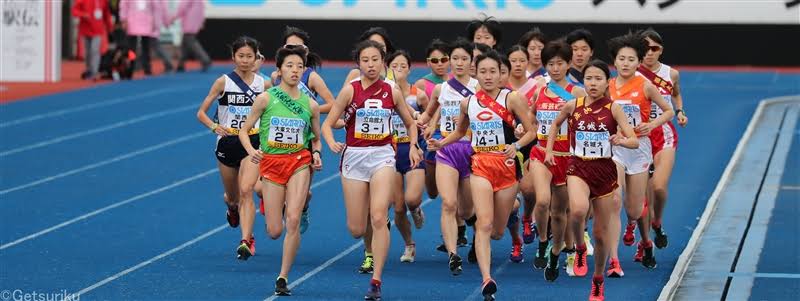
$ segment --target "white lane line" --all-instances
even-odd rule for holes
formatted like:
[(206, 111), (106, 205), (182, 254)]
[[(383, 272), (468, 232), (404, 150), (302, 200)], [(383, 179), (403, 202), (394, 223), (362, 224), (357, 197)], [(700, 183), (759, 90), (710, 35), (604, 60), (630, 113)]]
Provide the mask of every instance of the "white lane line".
[[(308, 279), (320, 272), (334, 263), (345, 256), (357, 249), (363, 244), (363, 240), (359, 240), (359, 241), (336, 255), (323, 263), (288, 285), (288, 289), (292, 289), (301, 284)], [(434, 200), (429, 198), (422, 203), (419, 207), (424, 207), (429, 203)], [(271, 295), (264, 300), (268, 301), (274, 300), (279, 296)], [(406, 214), (410, 216), (410, 211)], [(394, 220), (390, 223), (394, 225)]]
[(160, 149), (166, 147), (210, 134), (207, 130), (203, 130), (203, 131), (181, 136), (180, 138), (170, 139), (165, 142), (132, 152), (99, 162), (91, 164), (75, 169), (37, 180), (21, 185), (5, 189), (0, 191), (0, 195), (4, 195), (12, 192), (46, 183), (58, 179), (78, 173), (96, 168), (133, 157)]
[(93, 211), (74, 218), (56, 225), (7, 243), (0, 246), (0, 250), (5, 249), (54, 231), (79, 221), (86, 219), (104, 212), (145, 198), (197, 180), (206, 176), (217, 172), (218, 168), (214, 168), (195, 175), (145, 193), (140, 194), (122, 201), (113, 203), (113, 204)]
[(66, 141), (86, 136), (103, 132), (157, 118), (197, 108), (196, 104), (180, 107), (177, 108), (144, 115), (134, 118), (107, 125), (84, 131), (77, 132), (72, 134), (61, 136), (57, 138), (47, 138), (42, 142), (7, 150), (0, 152), (0, 157), (2, 157), (30, 150), (47, 146)]
[[(149, 259), (113, 275), (98, 282), (77, 292), (76, 295), (80, 296), (128, 274), (144, 267), (150, 264), (177, 252), (198, 242), (230, 226), (226, 223), (225, 223), (199, 236), (176, 247)], [(336, 173), (315, 183), (311, 187), (311, 189), (318, 187), (332, 180), (339, 178), (339, 174)]]
[(693, 256), (699, 244), (700, 236), (705, 232), (712, 214), (715, 211), (722, 192), (730, 180), (735, 167), (737, 166), (742, 156), (746, 146), (751, 139), (753, 132), (761, 117), (766, 106), (777, 103), (784, 102), (795, 101), (798, 96), (786, 96), (762, 100), (753, 114), (744, 134), (739, 141), (736, 148), (712, 194), (707, 203), (702, 215), (689, 240), (686, 246), (679, 256), (668, 281), (662, 289), (658, 297), (657, 301), (665, 301), (672, 300), (677, 289), (687, 271), (689, 262)]
[(34, 115), (10, 121), (0, 123), (0, 128), (3, 128), (16, 125), (35, 121), (47, 118), (55, 117), (64, 115), (107, 106), (126, 102), (142, 98), (150, 97), (155, 95), (193, 89), (189, 87), (185, 87), (183, 88), (171, 88), (154, 90), (149, 92), (117, 98), (108, 101), (83, 105), (46, 113)]

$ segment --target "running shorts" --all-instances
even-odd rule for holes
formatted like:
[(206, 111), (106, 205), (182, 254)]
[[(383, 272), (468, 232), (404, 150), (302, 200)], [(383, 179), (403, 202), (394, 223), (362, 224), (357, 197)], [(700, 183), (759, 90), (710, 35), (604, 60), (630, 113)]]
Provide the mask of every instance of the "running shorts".
[(472, 165), (471, 163), (472, 174), (486, 179), (491, 183), (493, 191), (496, 192), (510, 187), (517, 183), (517, 175), (519, 171), (519, 166), (514, 158), (507, 159), (504, 154), (498, 153), (476, 153), (472, 158)]
[(586, 160), (572, 155), (569, 159), (569, 166), (566, 171), (567, 176), (574, 176), (580, 178), (589, 186), (590, 192), (589, 199), (591, 200), (609, 195), (618, 187), (617, 178), (617, 172), (615, 163), (610, 159), (600, 159)]
[[(545, 165), (548, 169), (552, 175), (551, 185), (558, 186), (566, 185), (566, 172), (569, 165), (569, 160), (570, 156), (566, 156), (554, 155), (555, 166), (549, 166)], [(532, 148), (530, 154), (530, 158), (533, 160), (538, 161), (544, 164), (546, 155), (546, 150), (539, 146)]]
[(639, 144), (639, 148), (635, 149), (630, 149), (619, 146), (612, 148), (613, 160), (621, 164), (624, 168), (626, 175), (632, 175), (647, 172), (653, 161), (652, 148), (650, 140), (647, 136), (642, 137), (638, 137)]
[[(216, 156), (219, 162), (226, 166), (233, 168), (239, 168), (242, 160), (249, 155), (241, 143), (237, 135), (232, 136), (225, 136), (218, 139), (215, 150)], [(249, 136), (251, 144), (254, 148), (258, 149), (260, 144), (258, 134)]]
[(649, 137), (652, 143), (652, 155), (654, 156), (663, 149), (669, 149), (667, 148), (677, 149), (678, 143), (678, 135), (675, 127), (673, 123), (670, 121), (663, 124), (663, 125), (652, 130)]
[(472, 147), (469, 141), (460, 140), (448, 145), (447, 145), (438, 151), (436, 157), (436, 164), (443, 164), (451, 167), (457, 170), (459, 174), (459, 178), (462, 179), (469, 177), (470, 173), (470, 167), (473, 151)]
[(306, 169), (311, 165), (312, 159), (311, 153), (306, 149), (290, 154), (264, 154), (264, 155), (259, 165), (260, 174), (262, 178), (279, 185), (285, 186), (293, 175)]
[(346, 146), (343, 152), (340, 163), (340, 170), (341, 174), (344, 178), (361, 181), (369, 182), (373, 174), (377, 172), (380, 168), (387, 167), (394, 169), (396, 164), (395, 157), (395, 151), (391, 144), (380, 146), (370, 146), (364, 147)]

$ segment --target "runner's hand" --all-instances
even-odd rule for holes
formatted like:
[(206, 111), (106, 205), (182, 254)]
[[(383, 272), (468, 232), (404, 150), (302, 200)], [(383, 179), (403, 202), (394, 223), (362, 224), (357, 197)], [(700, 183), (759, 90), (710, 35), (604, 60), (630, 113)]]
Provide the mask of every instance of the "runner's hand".
[(643, 122), (635, 127), (634, 129), (637, 134), (641, 136), (648, 136), (650, 133), (652, 129), (652, 124), (648, 122)]
[(322, 169), (322, 160), (320, 154), (321, 153), (315, 152), (312, 155), (312, 167), (313, 169), (318, 171)]
[(681, 127), (685, 127), (688, 123), (688, 117), (682, 112), (681, 112), (677, 114), (677, 119), (678, 123)]
[(554, 161), (554, 156), (552, 152), (546, 152), (545, 158), (543, 163), (547, 166), (555, 166), (556, 164), (555, 159)]
[(627, 141), (627, 137), (621, 136), (623, 135), (613, 134), (609, 139), (612, 145), (616, 146), (620, 145), (625, 142), (626, 139)]
[(425, 140), (429, 140), (433, 138), (432, 137), (435, 131), (435, 127), (427, 127), (429, 128), (425, 128), (423, 132), (423, 137)]
[(411, 168), (413, 169), (417, 167), (421, 161), (422, 157), (421, 153), (418, 149), (418, 147), (413, 147), (413, 148), (409, 153), (409, 157), (411, 164)]
[(440, 140), (434, 139), (428, 139), (427, 142), (427, 147), (428, 151), (436, 151), (440, 150), (443, 146)]
[(341, 153), (341, 152), (344, 148), (344, 144), (343, 144), (339, 142), (334, 142), (333, 144), (329, 144), (329, 148), (335, 153)]
[(517, 139), (521, 138), (524, 134), (525, 133), (524, 128), (521, 124), (518, 124), (515, 129), (514, 134)]
[(229, 129), (220, 125), (213, 131), (216, 133), (216, 134), (224, 137), (226, 136), (230, 136)]
[(251, 156), (251, 162), (255, 164), (259, 164), (263, 158), (263, 154), (261, 150), (257, 150), (249, 154), (250, 158)]
[(507, 145), (504, 151), (504, 154), (506, 158), (511, 159), (515, 158), (515, 157), (517, 153), (517, 148), (513, 144), (511, 145)]

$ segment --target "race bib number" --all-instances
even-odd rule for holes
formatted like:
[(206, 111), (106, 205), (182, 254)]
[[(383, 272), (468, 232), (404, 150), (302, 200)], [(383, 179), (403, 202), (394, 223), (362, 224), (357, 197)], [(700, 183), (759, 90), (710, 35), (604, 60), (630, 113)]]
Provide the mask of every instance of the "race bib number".
[(634, 127), (642, 123), (641, 110), (638, 104), (633, 104), (628, 100), (622, 100), (616, 102), (622, 107), (623, 111), (627, 118), (629, 124)]
[[(226, 122), (228, 128), (233, 129), (240, 129), (244, 124), (251, 110), (251, 106), (238, 106), (230, 105), (228, 108), (228, 122)], [(258, 125), (257, 123), (253, 126), (257, 127)]]
[(611, 144), (609, 140), (610, 136), (608, 131), (600, 132), (575, 131), (575, 141), (574, 154), (581, 157), (590, 158), (609, 158), (612, 156), (611, 149)]
[(290, 118), (273, 116), (270, 120), (270, 126), (268, 136), (268, 143), (269, 147), (280, 149), (301, 149), (304, 145), (304, 131), (307, 125), (306, 122), (298, 118)]
[(389, 123), (391, 116), (391, 110), (380, 108), (361, 108), (356, 111), (355, 132), (354, 137), (359, 139), (368, 140), (380, 140), (384, 139), (390, 135), (391, 127)]
[(453, 107), (442, 107), (440, 117), (440, 130), (443, 136), (447, 136), (452, 132), (456, 130), (456, 122), (459, 117), (460, 113), (460, 109), (457, 105)]
[(393, 133), (394, 139), (396, 143), (406, 143), (410, 142), (410, 138), (408, 134), (408, 131), (403, 121), (397, 114), (392, 116), (392, 123)]
[(470, 126), (472, 133), (471, 145), (476, 152), (490, 152), (494, 151), (501, 152), (505, 150), (506, 142), (503, 127), (503, 120), (491, 120), (487, 121), (475, 121), (471, 122)]
[[(664, 113), (660, 106), (658, 106), (656, 102), (651, 102), (651, 106), (650, 117), (651, 120), (655, 119), (659, 117)], [(670, 95), (663, 95), (662, 93), (662, 96), (667, 103), (670, 107), (672, 106), (671, 97)]]
[[(548, 139), (548, 134), (553, 123), (556, 118), (560, 112), (558, 111), (551, 111), (537, 110), (536, 117), (539, 124), (537, 133), (538, 139), (543, 140)], [(562, 122), (557, 135), (557, 140), (566, 140), (568, 131), (567, 125), (568, 126), (567, 122)]]

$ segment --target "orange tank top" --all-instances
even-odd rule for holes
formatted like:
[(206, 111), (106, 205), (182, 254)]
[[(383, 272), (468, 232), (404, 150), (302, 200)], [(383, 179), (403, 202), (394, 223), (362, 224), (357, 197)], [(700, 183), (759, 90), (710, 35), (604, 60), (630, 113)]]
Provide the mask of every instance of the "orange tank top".
[(630, 125), (634, 127), (644, 122), (649, 122), (651, 107), (651, 100), (645, 96), (644, 86), (647, 79), (640, 76), (635, 76), (621, 87), (617, 87), (616, 82), (617, 78), (611, 79), (609, 83), (609, 91), (610, 97), (613, 101), (621, 106), (627, 118)]

